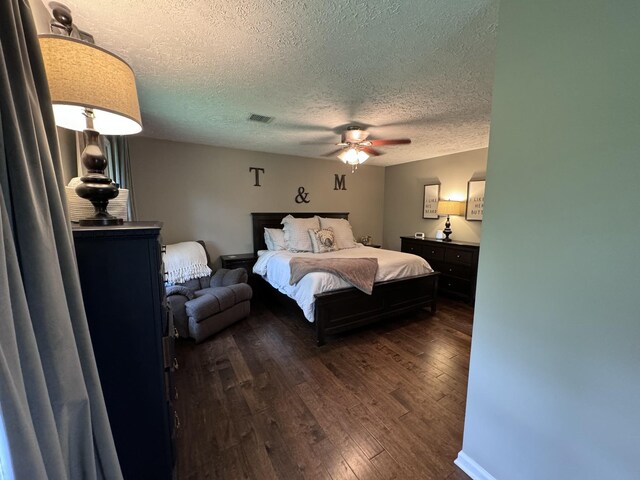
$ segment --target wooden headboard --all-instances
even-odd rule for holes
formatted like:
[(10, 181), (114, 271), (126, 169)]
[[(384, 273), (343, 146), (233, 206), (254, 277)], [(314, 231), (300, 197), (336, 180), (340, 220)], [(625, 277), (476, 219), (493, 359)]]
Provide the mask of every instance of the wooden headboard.
[(267, 248), (264, 239), (264, 228), (282, 228), (281, 221), (284, 217), (290, 214), (297, 218), (308, 218), (316, 215), (321, 217), (330, 218), (341, 218), (348, 219), (349, 213), (323, 212), (306, 212), (276, 213), (272, 212), (258, 213), (253, 212), (252, 215), (252, 230), (254, 254), (259, 250), (266, 250)]

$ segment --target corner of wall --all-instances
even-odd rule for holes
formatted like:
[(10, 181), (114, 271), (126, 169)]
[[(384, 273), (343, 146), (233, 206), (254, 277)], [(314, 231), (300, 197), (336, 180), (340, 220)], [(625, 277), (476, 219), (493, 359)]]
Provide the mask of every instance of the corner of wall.
[(455, 464), (474, 480), (497, 480), (491, 475), (474, 460), (470, 457), (463, 451), (460, 451), (457, 457), (454, 461)]

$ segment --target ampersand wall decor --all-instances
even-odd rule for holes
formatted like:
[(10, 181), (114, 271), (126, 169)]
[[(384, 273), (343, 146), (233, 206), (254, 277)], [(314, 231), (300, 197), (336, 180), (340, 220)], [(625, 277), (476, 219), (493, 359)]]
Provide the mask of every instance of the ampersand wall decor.
[(295, 198), (295, 202), (299, 204), (302, 203), (310, 203), (310, 200), (308, 200), (309, 194), (308, 192), (305, 192), (305, 187), (300, 186), (302, 187), (298, 187), (298, 193)]

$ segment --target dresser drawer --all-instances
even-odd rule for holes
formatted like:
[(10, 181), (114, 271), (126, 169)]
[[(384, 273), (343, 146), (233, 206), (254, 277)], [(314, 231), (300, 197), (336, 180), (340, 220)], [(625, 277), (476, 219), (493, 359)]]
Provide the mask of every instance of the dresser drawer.
[(472, 251), (453, 247), (447, 247), (444, 258), (446, 262), (468, 265), (473, 265), (474, 256)]
[(450, 263), (438, 261), (433, 261), (429, 260), (431, 267), (435, 270), (440, 272), (444, 275), (449, 276), (460, 278), (467, 280), (471, 280), (473, 276), (473, 271), (471, 267), (466, 265)]
[(471, 293), (471, 281), (459, 278), (446, 275), (443, 274), (440, 279), (439, 288), (443, 291), (463, 296), (469, 296)]
[(414, 255), (422, 256), (423, 249), (423, 245), (415, 241), (403, 239), (401, 241), (401, 251), (407, 253), (416, 254)]
[(171, 404), (178, 400), (178, 391), (176, 386), (174, 380), (172, 373), (168, 370), (164, 372), (165, 388), (165, 400)]
[(422, 249), (422, 256), (429, 261), (434, 260), (438, 261), (439, 260), (444, 260), (445, 255), (446, 248), (439, 245), (435, 245), (425, 244)]
[(174, 355), (174, 347), (173, 343), (174, 343), (173, 337), (167, 336), (162, 337), (162, 342), (163, 364), (163, 369), (167, 370), (171, 368), (173, 363)]

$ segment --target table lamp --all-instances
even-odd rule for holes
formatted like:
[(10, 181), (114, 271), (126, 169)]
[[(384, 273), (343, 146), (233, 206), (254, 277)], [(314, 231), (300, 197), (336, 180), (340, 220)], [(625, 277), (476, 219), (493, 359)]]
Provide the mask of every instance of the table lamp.
[(440, 216), (447, 216), (447, 218), (443, 232), (446, 237), (441, 241), (448, 242), (452, 241), (449, 237), (452, 233), (450, 221), (450, 215), (462, 215), (464, 207), (464, 202), (445, 200), (447, 201), (442, 200), (438, 202), (437, 214)]
[(38, 36), (46, 72), (56, 124), (61, 127), (83, 132), (86, 146), (81, 155), (82, 162), (87, 171), (76, 188), (76, 193), (93, 204), (94, 216), (80, 220), (80, 225), (102, 226), (123, 224), (123, 220), (107, 213), (108, 201), (118, 196), (118, 185), (103, 173), (108, 163), (99, 145), (99, 135), (128, 135), (140, 132), (142, 127), (134, 74), (129, 65), (119, 57), (91, 43), (62, 35), (47, 34)]

